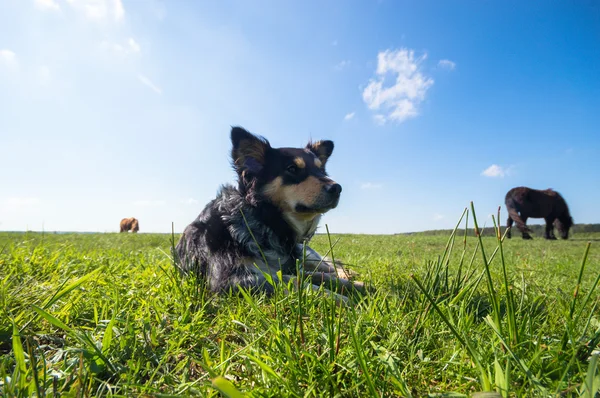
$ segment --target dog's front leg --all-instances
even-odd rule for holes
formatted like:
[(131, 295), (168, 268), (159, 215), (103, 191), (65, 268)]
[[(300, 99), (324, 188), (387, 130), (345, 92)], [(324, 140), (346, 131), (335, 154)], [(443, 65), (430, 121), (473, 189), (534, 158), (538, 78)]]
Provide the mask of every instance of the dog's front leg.
[[(332, 295), (337, 305), (347, 304), (349, 300), (346, 296), (337, 293), (326, 288), (322, 288), (326, 295)], [(287, 286), (291, 283), (294, 289), (299, 289), (298, 278), (290, 275), (283, 275), (282, 279)], [(321, 291), (321, 286), (314, 284), (310, 284), (311, 289), (316, 292)], [(291, 293), (285, 288), (286, 295)]]
[(344, 267), (340, 261), (334, 261), (327, 257), (323, 257), (313, 249), (306, 245), (298, 244), (296, 247), (296, 258), (304, 259), (304, 269), (307, 273), (314, 272), (327, 273), (337, 275), (337, 277), (349, 280), (353, 277), (354, 273)]
[(351, 281), (347, 279), (340, 278), (335, 274), (320, 272), (315, 272), (310, 274), (311, 279), (313, 284), (318, 285), (322, 285), (330, 289), (337, 290), (340, 294), (345, 294), (352, 291), (357, 291), (361, 293), (365, 293), (366, 291), (364, 283), (360, 282)]
[(296, 254), (299, 259), (303, 260), (304, 266), (305, 271), (310, 272), (338, 273), (338, 268), (342, 268), (334, 265), (332, 261), (330, 261), (326, 258), (322, 257), (318, 252), (311, 248), (307, 245), (298, 244), (296, 248)]

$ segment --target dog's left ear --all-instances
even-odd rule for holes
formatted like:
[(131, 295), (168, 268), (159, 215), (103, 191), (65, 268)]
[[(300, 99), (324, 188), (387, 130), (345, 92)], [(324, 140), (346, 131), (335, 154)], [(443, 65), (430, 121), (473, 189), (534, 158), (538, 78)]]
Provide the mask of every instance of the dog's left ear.
[(309, 142), (306, 147), (308, 149), (315, 154), (324, 166), (331, 155), (333, 151), (334, 147), (334, 143), (329, 140), (323, 140), (312, 143), (314, 142)]
[(232, 157), (234, 168), (239, 175), (245, 174), (256, 175), (264, 168), (266, 154), (270, 146), (269, 142), (265, 139), (254, 135), (240, 127), (232, 127), (231, 133), (232, 149)]

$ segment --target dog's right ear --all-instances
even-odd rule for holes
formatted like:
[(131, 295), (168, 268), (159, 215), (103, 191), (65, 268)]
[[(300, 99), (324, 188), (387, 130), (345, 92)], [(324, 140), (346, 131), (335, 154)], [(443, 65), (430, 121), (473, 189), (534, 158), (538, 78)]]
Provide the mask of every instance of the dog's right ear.
[(232, 157), (234, 168), (239, 175), (246, 174), (255, 175), (259, 173), (264, 166), (267, 150), (271, 148), (269, 142), (264, 138), (255, 136), (244, 129), (240, 127), (232, 127), (231, 133), (232, 149)]

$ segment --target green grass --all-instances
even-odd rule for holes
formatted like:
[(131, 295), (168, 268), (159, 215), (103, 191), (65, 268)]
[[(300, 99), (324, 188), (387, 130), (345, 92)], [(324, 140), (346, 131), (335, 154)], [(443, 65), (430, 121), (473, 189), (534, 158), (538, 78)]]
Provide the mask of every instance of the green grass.
[[(325, 254), (330, 248), (376, 290), (362, 298), (353, 298), (352, 306), (337, 306), (329, 297), (305, 290), (286, 295), (279, 287), (274, 297), (239, 295), (227, 297), (210, 295), (194, 280), (182, 279), (174, 271), (170, 256), (171, 236), (158, 234), (72, 234), (0, 233), (0, 390), (4, 396), (155, 396), (184, 395), (237, 397), (241, 393), (256, 396), (469, 396), (476, 391), (497, 391), (503, 396), (574, 396), (593, 397), (600, 387), (595, 350), (600, 340), (600, 296), (595, 288), (600, 270), (600, 252), (596, 247), (600, 234), (576, 234), (568, 241), (506, 239), (499, 248), (498, 237), (477, 237), (471, 232), (441, 235), (420, 234), (387, 236), (337, 235), (317, 235), (310, 246)], [(588, 240), (593, 242), (587, 254)]]

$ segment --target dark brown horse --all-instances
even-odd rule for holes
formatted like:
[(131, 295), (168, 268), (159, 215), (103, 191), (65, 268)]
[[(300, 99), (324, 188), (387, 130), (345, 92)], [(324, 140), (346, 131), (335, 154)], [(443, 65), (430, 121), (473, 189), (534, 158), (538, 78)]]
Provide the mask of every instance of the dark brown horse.
[(133, 217), (129, 218), (125, 218), (121, 220), (120, 225), (120, 233), (131, 231), (131, 232), (135, 233), (139, 231), (139, 223), (137, 219)]
[[(532, 189), (527, 187), (517, 187), (508, 191), (505, 198), (505, 202), (509, 215), (507, 222), (507, 228), (512, 227), (514, 221), (521, 232), (523, 239), (533, 239), (529, 234), (530, 230), (526, 227), (526, 222), (528, 218), (544, 218), (546, 222), (544, 237), (547, 239), (556, 239), (554, 232), (554, 224), (560, 233), (562, 239), (568, 239), (569, 230), (573, 224), (572, 218), (565, 200), (559, 193), (551, 189), (541, 190)], [(507, 234), (507, 238), (511, 238), (510, 228)]]

